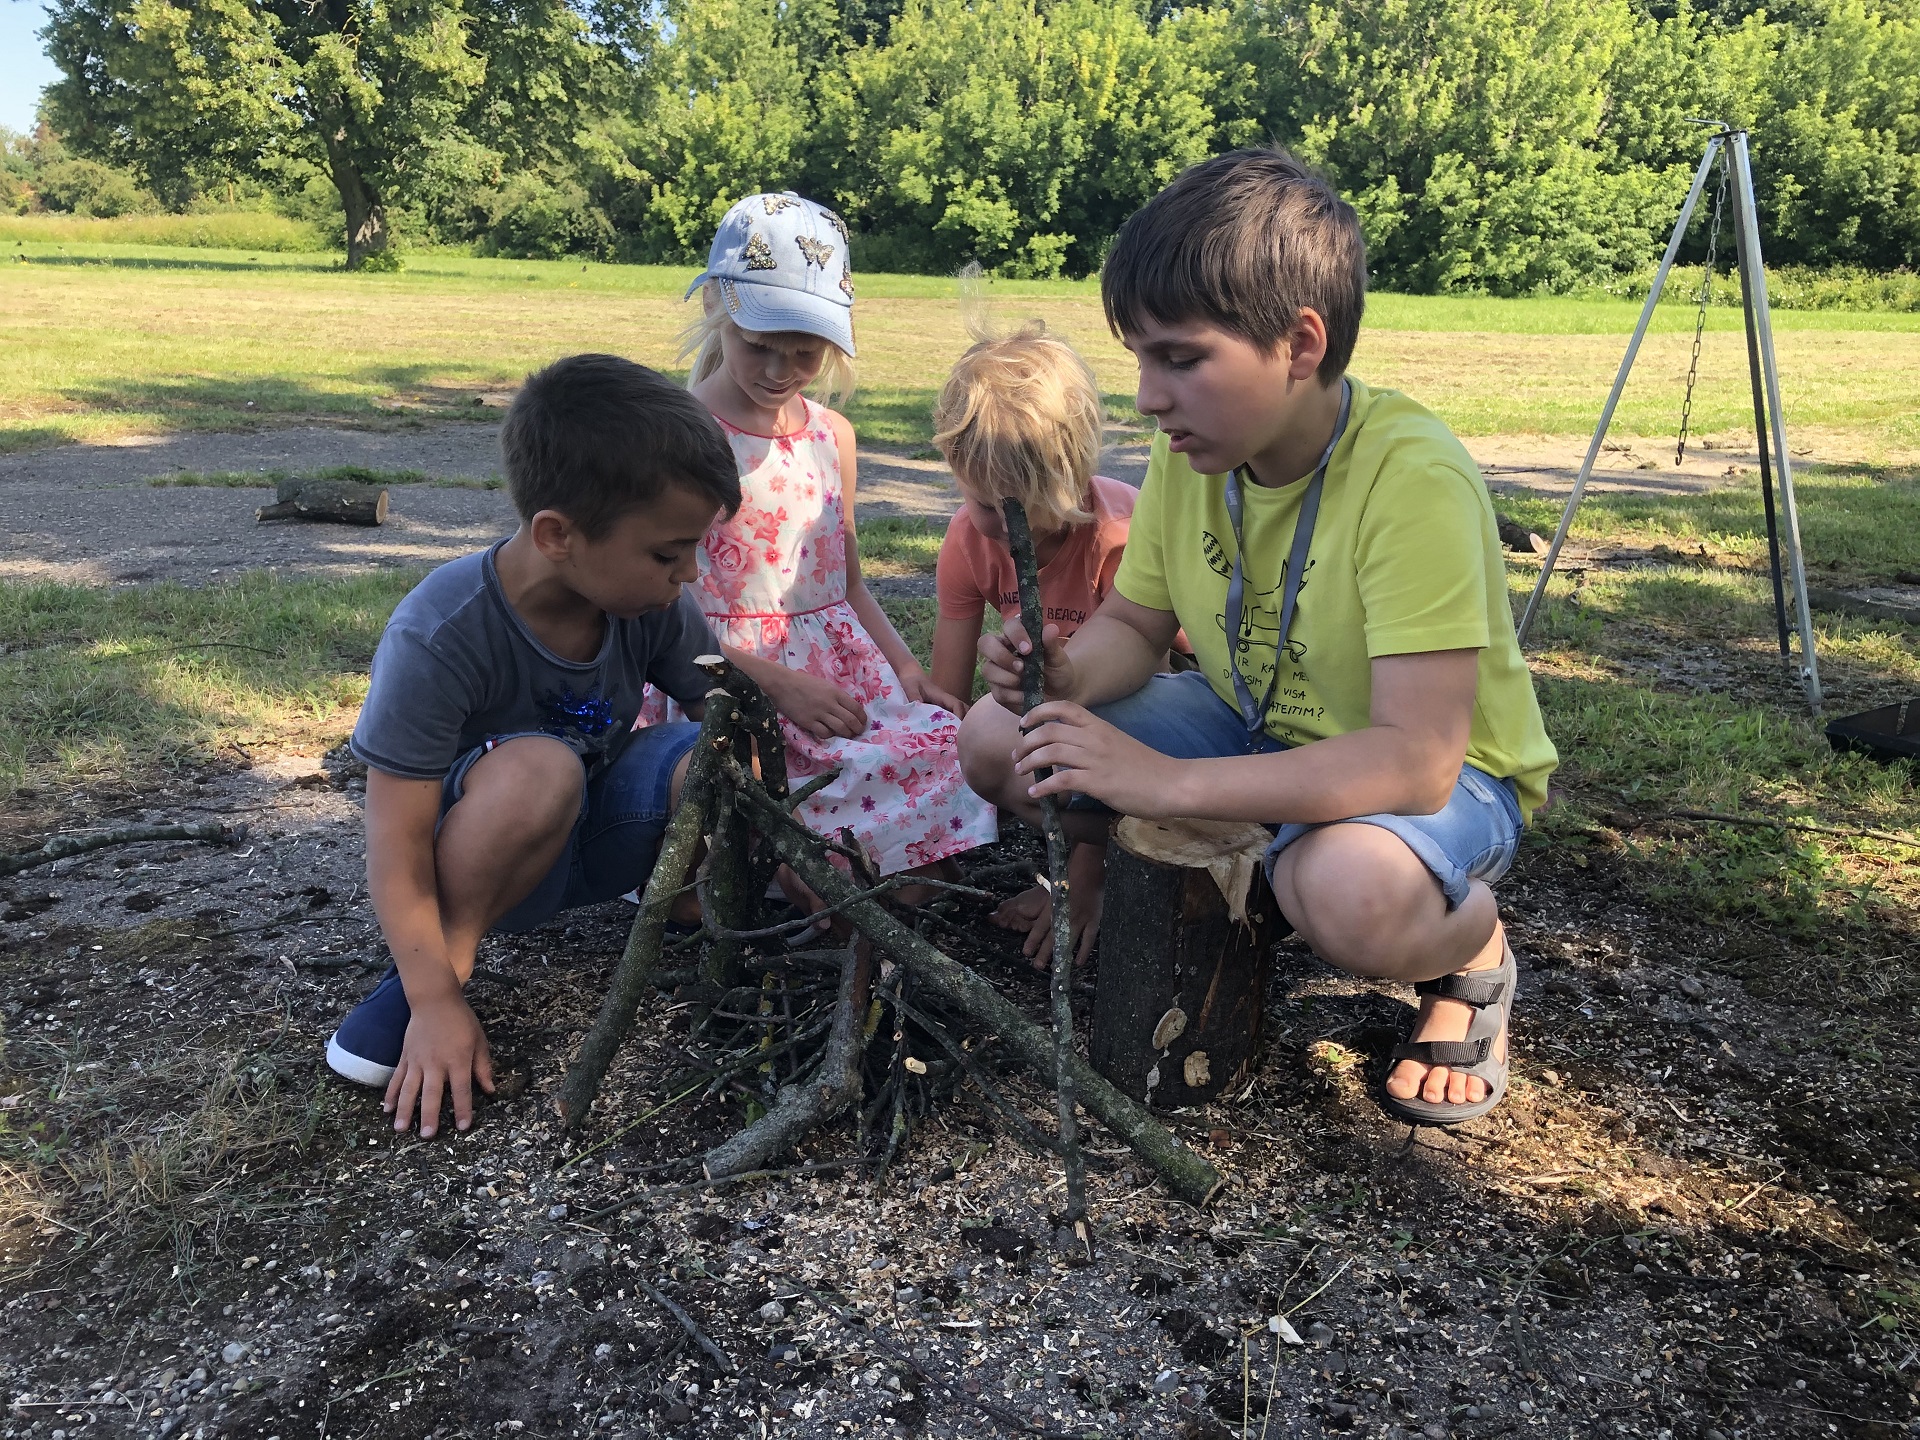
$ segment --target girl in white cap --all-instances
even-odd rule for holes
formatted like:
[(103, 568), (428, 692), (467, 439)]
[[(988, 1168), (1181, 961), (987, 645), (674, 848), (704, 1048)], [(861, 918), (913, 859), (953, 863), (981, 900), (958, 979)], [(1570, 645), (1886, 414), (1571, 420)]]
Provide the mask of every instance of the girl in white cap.
[(735, 204), (722, 220), (706, 269), (688, 291), (701, 290), (703, 315), (688, 332), (692, 391), (719, 420), (740, 465), (743, 501), (732, 520), (713, 526), (704, 541), (693, 591), (729, 658), (764, 689), (783, 716), (789, 774), (795, 786), (838, 766), (841, 773), (796, 812), (813, 829), (829, 835), (850, 827), (882, 875), (928, 867), (997, 838), (995, 811), (965, 785), (955, 752), (960, 700), (936, 687), (861, 580), (855, 532), (855, 436), (848, 420), (802, 393), (818, 379), (829, 398), (850, 389), (855, 348), (847, 228), (833, 211), (792, 193), (751, 195)]

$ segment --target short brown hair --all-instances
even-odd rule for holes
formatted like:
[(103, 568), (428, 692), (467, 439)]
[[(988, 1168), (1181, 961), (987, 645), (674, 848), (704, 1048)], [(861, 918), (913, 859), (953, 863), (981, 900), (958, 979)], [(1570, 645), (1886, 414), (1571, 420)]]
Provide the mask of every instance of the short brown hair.
[(1101, 451), (1103, 413), (1100, 392), (1086, 363), (1068, 343), (1047, 333), (1043, 322), (1033, 320), (1012, 335), (980, 339), (956, 363), (933, 409), (934, 441), (961, 484), (976, 498), (993, 503), (1015, 498), (1043, 526), (1084, 524), (1094, 518), (1088, 504), (1092, 476)]
[(727, 438), (704, 405), (667, 377), (622, 357), (600, 354), (568, 356), (529, 376), (508, 411), (500, 437), (509, 495), (524, 522), (543, 509), (562, 513), (590, 539), (602, 538), (625, 513), (655, 503), (668, 487), (677, 483), (709, 498), (731, 518), (742, 502), (738, 466)]
[(1365, 244), (1356, 213), (1327, 182), (1278, 147), (1239, 150), (1189, 167), (1122, 225), (1102, 270), (1102, 295), (1107, 321), (1116, 334), (1137, 333), (1149, 319), (1167, 325), (1200, 318), (1243, 338), (1270, 355), (1308, 307), (1322, 316), (1329, 347), (1316, 373), (1329, 386), (1348, 368), (1366, 301)]

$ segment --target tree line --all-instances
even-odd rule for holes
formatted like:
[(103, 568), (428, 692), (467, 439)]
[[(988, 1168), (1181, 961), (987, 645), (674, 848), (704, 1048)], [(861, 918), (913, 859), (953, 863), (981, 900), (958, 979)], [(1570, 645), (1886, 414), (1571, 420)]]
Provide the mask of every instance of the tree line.
[(1692, 116), (1749, 127), (1770, 261), (1890, 269), (1920, 265), (1920, 0), (1790, 0), (1773, 12), (1723, 0), (1299, 0), (710, 0), (56, 0), (44, 35), (63, 76), (47, 93), (43, 116), (75, 157), (126, 168), (173, 206), (236, 184), (265, 189), (287, 207), (331, 210), (354, 266), (392, 263), (394, 236), (469, 244), (493, 254), (672, 261), (698, 258), (727, 204), (756, 189), (795, 188), (837, 206), (855, 228), (863, 268), (940, 273), (974, 259), (996, 274), (1037, 277), (1091, 274), (1122, 220), (1185, 165), (1230, 146), (1277, 141), (1324, 170), (1361, 212), (1379, 285), (1406, 290), (1559, 291), (1643, 270), (1665, 233), (1705, 139)]

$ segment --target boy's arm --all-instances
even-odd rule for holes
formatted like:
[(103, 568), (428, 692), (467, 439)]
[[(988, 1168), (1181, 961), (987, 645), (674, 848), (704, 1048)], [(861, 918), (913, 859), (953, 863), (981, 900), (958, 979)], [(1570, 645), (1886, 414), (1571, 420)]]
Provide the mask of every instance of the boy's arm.
[(1184, 761), (1170, 760), (1074, 703), (1050, 703), (1029, 717), (1041, 721), (1017, 746), (1017, 774), (1051, 764), (1054, 774), (1030, 788), (1031, 795), (1083, 792), (1126, 814), (1147, 818), (1180, 817), (1284, 823), (1318, 823), (1377, 813), (1427, 815), (1444, 809), (1464, 762), (1473, 715), (1479, 651), (1463, 649), (1379, 657), (1371, 662), (1372, 697), (1369, 727), (1274, 754)]
[(493, 1089), (489, 1050), (484, 1032), (461, 993), (464, 980), (447, 956), (439, 902), (434, 840), (441, 797), (441, 781), (401, 778), (370, 767), (366, 802), (367, 868), (370, 897), (412, 1011), (400, 1061), (383, 1101), (398, 1131), (410, 1128), (417, 1103), (422, 1138), (435, 1134), (443, 1097), (452, 1096), (456, 1129), (467, 1130), (472, 1120), (472, 1082), (476, 1077), (487, 1092)]
[(942, 615), (937, 619), (933, 636), (931, 669), (934, 686), (962, 702), (962, 709), (954, 713), (964, 713), (964, 707), (971, 704), (973, 694), (976, 648), (981, 632), (983, 616), (951, 617)]

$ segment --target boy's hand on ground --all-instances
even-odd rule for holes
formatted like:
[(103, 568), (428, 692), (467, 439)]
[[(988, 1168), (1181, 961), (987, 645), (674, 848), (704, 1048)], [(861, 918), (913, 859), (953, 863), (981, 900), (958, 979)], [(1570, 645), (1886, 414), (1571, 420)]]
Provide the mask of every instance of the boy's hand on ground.
[(474, 1081), (489, 1095), (494, 1091), (489, 1045), (480, 1022), (462, 997), (456, 996), (414, 1007), (400, 1058), (382, 1104), (393, 1115), (396, 1132), (411, 1129), (417, 1105), (420, 1137), (426, 1139), (436, 1134), (443, 1100), (451, 1096), (456, 1130), (466, 1131), (472, 1123)]
[(792, 723), (818, 739), (853, 738), (865, 733), (869, 719), (858, 700), (831, 682), (810, 674), (781, 667), (778, 677), (768, 674), (762, 685), (776, 709)]
[[(1023, 683), (1024, 658), (1033, 647), (1018, 619), (1007, 619), (1002, 635), (983, 634), (978, 644), (982, 677), (998, 703), (1015, 715), (1021, 714), (1025, 701)], [(1043, 679), (1045, 695), (1051, 699), (1064, 699), (1072, 694), (1074, 680), (1073, 667), (1066, 654), (1066, 642), (1055, 625), (1043, 627), (1042, 642), (1045, 663)]]
[(1053, 766), (1053, 774), (1026, 787), (1032, 798), (1083, 793), (1124, 814), (1148, 818), (1162, 818), (1181, 813), (1172, 770), (1181, 764), (1154, 750), (1074, 702), (1051, 701), (1030, 712), (1023, 721), (1025, 731), (1013, 751), (1016, 775), (1031, 777), (1040, 768)]

